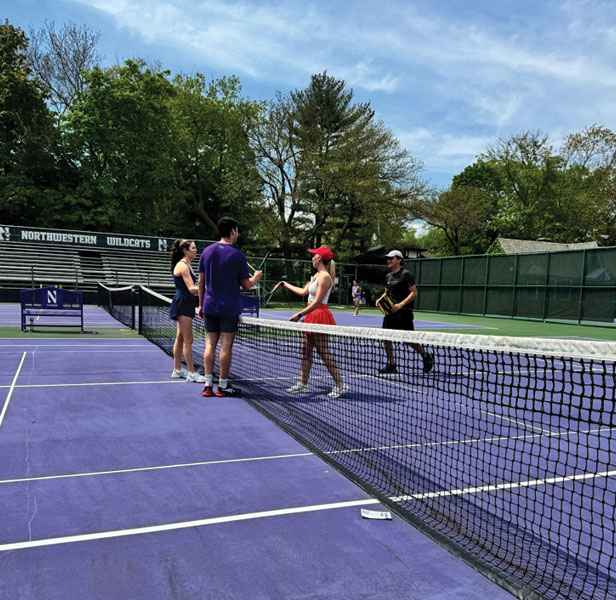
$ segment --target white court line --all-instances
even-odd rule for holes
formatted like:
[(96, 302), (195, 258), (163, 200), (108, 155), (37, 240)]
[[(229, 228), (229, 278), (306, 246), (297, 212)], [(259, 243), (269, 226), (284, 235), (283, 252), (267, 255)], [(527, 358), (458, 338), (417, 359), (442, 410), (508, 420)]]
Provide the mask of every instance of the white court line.
[[(106, 321), (94, 321), (90, 319), (86, 321), (84, 318), (84, 327), (95, 326), (100, 327), (104, 327), (116, 329), (130, 329), (125, 326), (117, 326), (114, 322)], [(0, 322), (0, 326), (10, 326), (19, 327), (20, 323), (15, 324), (15, 320), (3, 319)], [(58, 323), (58, 326), (63, 325), (69, 322), (70, 317), (62, 318), (55, 317), (55, 321), (52, 322)], [(77, 317), (73, 317), (74, 320)]]
[[(101, 339), (95, 344), (84, 344), (80, 343), (70, 344), (41, 344), (41, 347), (57, 347), (80, 348), (101, 348), (101, 342), (104, 347), (151, 347), (153, 346), (150, 342), (145, 343), (141, 342), (137, 343), (105, 343), (105, 339)], [(18, 347), (31, 347), (32, 345), (36, 345), (35, 342), (43, 340), (52, 339), (50, 338), (30, 338), (29, 343), (9, 344), (0, 344), (0, 347), (7, 347), (11, 348)]]
[(367, 499), (297, 507), (208, 518), (182, 522), (164, 524), (130, 529), (117, 530), (37, 540), (5, 544), (0, 544), (0, 552), (46, 546), (121, 537), (176, 530), (264, 518), (287, 515), (379, 504), (377, 499)]
[[(23, 384), (15, 386), (17, 388), (21, 388), (25, 389), (32, 388), (42, 388), (65, 387), (89, 387), (104, 386), (127, 385), (165, 384), (171, 384), (186, 383), (185, 379), (165, 379), (167, 380), (145, 381), (135, 381), (113, 382), (87, 382), (71, 383), (49, 384)], [(7, 385), (0, 385), (0, 389), (10, 387)]]
[[(29, 350), (39, 354), (52, 352), (56, 354), (63, 353), (68, 353), (70, 354), (76, 352), (76, 350), (47, 350), (48, 346), (36, 346), (36, 350)], [(79, 352), (82, 354), (109, 353), (130, 353), (134, 354), (136, 352), (133, 350), (87, 350)], [(140, 353), (147, 353), (160, 352), (160, 348), (156, 348), (140, 347), (146, 349), (140, 350)], [(0, 354), (14, 354), (14, 352), (6, 351), (0, 351)]]
[(106, 471), (78, 473), (65, 474), (0, 480), (0, 484), (29, 482), (62, 479), (130, 473), (163, 470), (181, 468), (226, 464), (261, 461), (314, 456), (312, 452), (268, 456), (231, 459), (224, 459), (208, 461), (203, 461), (191, 463), (184, 463), (144, 467), (139, 467)]
[(411, 500), (462, 495), (467, 495), (488, 492), (516, 489), (526, 487), (536, 487), (550, 484), (554, 485), (574, 481), (581, 481), (589, 479), (602, 478), (608, 478), (616, 476), (616, 470), (593, 473), (583, 473), (572, 475), (532, 480), (528, 480), (516, 482), (506, 482), (475, 487), (422, 493), (389, 498), (395, 502), (402, 502)]
[[(379, 499), (364, 499), (351, 501), (297, 507), (207, 518), (189, 521), (154, 525), (136, 528), (98, 532), (4, 544), (0, 544), (0, 552), (71, 543), (130, 536), (176, 530), (286, 515), (379, 504)], [(394, 502), (398, 503), (413, 500), (420, 500), (429, 498), (477, 494), (521, 488), (536, 487), (550, 484), (554, 485), (574, 481), (599, 478), (607, 478), (616, 476), (616, 471), (606, 471), (597, 473), (584, 473), (566, 476), (497, 484), (457, 489), (420, 493), (389, 498)]]
[[(103, 471), (75, 473), (17, 478), (0, 480), (0, 484), (34, 482), (52, 480), (142, 472), (225, 464), (308, 457), (315, 454), (311, 452), (230, 459), (222, 459), (216, 460), (132, 468)], [(387, 451), (403, 449), (424, 448), (439, 446), (450, 446), (497, 442), (515, 440), (524, 440), (542, 437), (565, 437), (577, 435), (593, 435), (608, 431), (614, 431), (615, 428), (601, 428), (596, 430), (568, 431), (549, 436), (538, 434), (462, 439), (464, 440), (447, 440), (435, 442), (425, 442), (349, 449), (323, 452), (328, 456), (333, 456), (341, 454), (359, 453), (375, 451)]]
[(0, 427), (1, 427), (12, 395), (20, 372), (26, 357), (27, 353), (24, 352), (12, 382), (8, 393), (1, 413), (0, 414)]
[[(607, 427), (607, 428), (592, 429), (576, 431), (567, 430), (562, 432), (550, 433), (545, 433), (525, 434), (514, 436), (501, 436), (478, 438), (471, 438), (459, 440), (447, 440), (435, 442), (427, 442), (371, 447), (333, 451), (324, 454), (331, 455), (360, 452), (375, 451), (383, 451), (401, 449), (424, 448), (439, 446), (449, 446), (499, 442), (506, 441), (525, 440), (546, 437), (553, 438), (583, 435), (594, 435), (614, 431), (616, 428)], [(0, 484), (3, 483), (0, 479)]]
[[(404, 383), (393, 380), (388, 380), (388, 383), (399, 388), (428, 396), (432, 393), (443, 402), (456, 405), (468, 410), (478, 412), (495, 418), (504, 421), (512, 423), (523, 429), (528, 429), (540, 432), (546, 435), (559, 435), (559, 432), (533, 425), (522, 420), (482, 409), (479, 407), (454, 400), (450, 398), (446, 398), (433, 389), (431, 391), (416, 389)], [(24, 388), (70, 387), (89, 386), (135, 385), (144, 384), (175, 383), (186, 383), (182, 380), (161, 380), (157, 381), (100, 382), (71, 383), (53, 384), (25, 384), (17, 387)], [(290, 376), (288, 377), (275, 377), (241, 378), (235, 380), (239, 382), (283, 381), (288, 380), (294, 380), (297, 376)], [(356, 375), (357, 379), (365, 378), (376, 379), (382, 378), (372, 375), (367, 374), (365, 375)], [(322, 378), (328, 378), (325, 376), (313, 377), (313, 379)], [(7, 387), (0, 385), (0, 389)]]

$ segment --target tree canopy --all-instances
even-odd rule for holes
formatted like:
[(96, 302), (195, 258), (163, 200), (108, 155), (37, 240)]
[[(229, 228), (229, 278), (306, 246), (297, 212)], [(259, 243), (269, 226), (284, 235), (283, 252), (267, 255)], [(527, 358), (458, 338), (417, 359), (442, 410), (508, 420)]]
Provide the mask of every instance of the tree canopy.
[[(607, 128), (594, 125), (580, 132), (566, 136), (559, 149), (554, 149), (546, 135), (539, 132), (527, 132), (500, 140), (454, 178), (450, 189), (428, 200), (414, 204), (414, 214), (438, 230), (442, 235), (434, 235), (422, 241), (440, 254), (476, 252), (485, 252), (497, 236), (524, 239), (547, 239), (557, 242), (573, 242), (596, 241), (605, 245), (616, 245), (616, 135)], [(479, 220), (473, 219), (477, 214), (469, 197), (462, 201), (457, 210), (464, 212), (463, 205), (468, 209), (464, 233), (465, 243), (457, 245), (452, 242), (458, 233), (455, 226), (441, 214), (439, 218), (434, 218), (452, 193), (459, 195), (460, 188), (481, 192), (484, 198), (483, 209), (489, 211)]]
[[(272, 251), (286, 257), (302, 255), (308, 247), (329, 244), (338, 258), (348, 259), (374, 245), (394, 246), (408, 239), (438, 254), (484, 253), (498, 236), (571, 242), (595, 240), (603, 244), (616, 244), (616, 133), (595, 124), (554, 144), (543, 132), (524, 132), (496, 142), (452, 179), (450, 188), (436, 191), (422, 177), (422, 164), (406, 150), (368, 102), (358, 102), (347, 83), (324, 72), (312, 75), (306, 87), (277, 94), (272, 100), (261, 102), (244, 98), (239, 78), (232, 75), (210, 80), (199, 74), (175, 74), (137, 58), (106, 67), (96, 49), (100, 34), (70, 23), (57, 30), (52, 22), (27, 36), (7, 21), (0, 26), (0, 217), (4, 223), (202, 238), (215, 237), (217, 219), (226, 214), (241, 222), (243, 246), (257, 252)], [(419, 239), (410, 223), (422, 219), (430, 231)]]
[(18, 224), (30, 220), (36, 220), (40, 207), (54, 188), (54, 154), (55, 134), (53, 116), (45, 103), (46, 97), (43, 87), (38, 80), (32, 78), (27, 56), (28, 41), (24, 33), (7, 22), (0, 24), (0, 213), (10, 222)]
[(375, 120), (373, 111), (367, 103), (353, 103), (353, 91), (347, 88), (345, 82), (323, 73), (313, 75), (307, 88), (279, 96), (269, 105), (265, 114), (255, 122), (250, 133), (257, 160), (257, 168), (266, 192), (266, 205), (271, 211), (267, 216), (272, 243), (281, 246), (285, 255), (327, 242), (335, 252), (350, 255), (374, 243), (389, 243), (402, 235), (409, 212), (410, 200), (423, 192), (425, 185), (419, 176), (420, 166), (401, 146), (391, 131), (382, 123)]

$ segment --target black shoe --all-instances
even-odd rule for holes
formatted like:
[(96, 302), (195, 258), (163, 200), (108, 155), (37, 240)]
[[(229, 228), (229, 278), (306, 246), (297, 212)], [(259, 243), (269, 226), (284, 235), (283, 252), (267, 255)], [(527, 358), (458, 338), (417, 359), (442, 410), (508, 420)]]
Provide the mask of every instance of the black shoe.
[(395, 365), (393, 364), (387, 364), (386, 366), (380, 369), (379, 368), (379, 373), (382, 374), (395, 374), (397, 373), (397, 369)]
[(426, 374), (427, 373), (431, 371), (433, 367), (433, 356), (430, 354), (426, 353), (423, 357), (423, 370)]
[(231, 397), (240, 396), (241, 392), (238, 388), (234, 388), (229, 385), (225, 388), (218, 388), (215, 395), (218, 397)]
[(211, 385), (207, 385), (205, 386), (204, 386), (202, 394), (205, 397), (212, 397), (215, 395), (213, 391), (213, 387)]

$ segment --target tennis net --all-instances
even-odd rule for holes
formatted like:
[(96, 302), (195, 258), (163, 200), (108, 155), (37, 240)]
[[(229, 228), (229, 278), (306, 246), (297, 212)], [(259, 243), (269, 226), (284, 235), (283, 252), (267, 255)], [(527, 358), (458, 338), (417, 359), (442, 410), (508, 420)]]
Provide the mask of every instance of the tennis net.
[(97, 285), (98, 297), (98, 305), (104, 308), (110, 315), (123, 324), (133, 329), (136, 329), (136, 307), (138, 304), (137, 289), (132, 286), (116, 287), (115, 288), (109, 287), (99, 281)]
[[(401, 332), (362, 328), (301, 324), (243, 317), (233, 351), (232, 378), (242, 390), (245, 400), (386, 505), (519, 598), (582, 599), (616, 598), (616, 411), (614, 391), (616, 343), (516, 338), (424, 332)], [(168, 317), (169, 299), (141, 288), (140, 319), (141, 333), (171, 354), (176, 325)], [(298, 381), (302, 363), (302, 346), (314, 346), (314, 359), (308, 390), (296, 395), (286, 391)], [(349, 390), (338, 398), (328, 396), (333, 386), (331, 366), (335, 366)], [(385, 344), (391, 344), (397, 372), (385, 375), (378, 372), (386, 363)], [(202, 320), (195, 319), (195, 358), (203, 351)], [(420, 351), (431, 353), (435, 366), (426, 373)]]

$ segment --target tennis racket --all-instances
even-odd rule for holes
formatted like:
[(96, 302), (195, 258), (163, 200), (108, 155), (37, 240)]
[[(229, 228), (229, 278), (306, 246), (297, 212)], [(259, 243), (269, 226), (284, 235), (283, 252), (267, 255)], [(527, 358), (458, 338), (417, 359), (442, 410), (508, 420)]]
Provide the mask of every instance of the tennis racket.
[(274, 286), (264, 301), (263, 305), (265, 308), (270, 301), (274, 293), (283, 283), (284, 282), (280, 281)]
[(383, 315), (391, 314), (393, 306), (393, 302), (389, 296), (384, 296), (379, 300), (375, 303)]
[(271, 251), (268, 251), (262, 260), (258, 268), (256, 268), (252, 265), (249, 263), (247, 263), (250, 269), (252, 269), (253, 273), (257, 271), (262, 269), (266, 261), (271, 253)]

